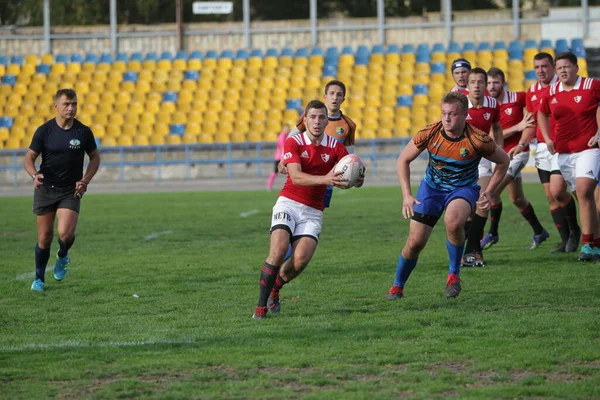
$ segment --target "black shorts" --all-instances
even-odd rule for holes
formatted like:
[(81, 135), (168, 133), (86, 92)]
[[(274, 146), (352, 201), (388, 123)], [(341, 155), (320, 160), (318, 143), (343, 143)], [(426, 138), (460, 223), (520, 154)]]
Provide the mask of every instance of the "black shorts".
[(43, 215), (55, 211), (60, 208), (64, 208), (72, 210), (79, 214), (80, 208), (80, 198), (74, 196), (75, 188), (76, 187), (62, 188), (47, 186), (42, 186), (38, 189), (34, 189), (33, 208), (33, 213), (37, 215)]

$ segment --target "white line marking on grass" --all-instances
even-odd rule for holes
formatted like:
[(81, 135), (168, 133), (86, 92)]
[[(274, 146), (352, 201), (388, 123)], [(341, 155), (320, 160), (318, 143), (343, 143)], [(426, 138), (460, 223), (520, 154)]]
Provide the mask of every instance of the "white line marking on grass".
[(240, 217), (245, 218), (259, 213), (259, 210), (255, 209), (249, 211), (240, 213)]
[(23, 280), (28, 280), (36, 276), (34, 272), (27, 272), (29, 273), (20, 274), (22, 275), (17, 275), (15, 279), (20, 281)]
[(60, 343), (34, 344), (35, 343), (11, 346), (0, 346), (0, 352), (12, 352), (32, 350), (49, 350), (69, 348), (77, 349), (78, 348), (107, 348), (130, 347), (135, 347), (159, 345), (187, 345), (199, 343), (193, 340), (192, 340), (151, 340), (147, 341), (119, 342), (92, 343), (94, 342), (76, 342), (76, 341)]
[(174, 233), (171, 231), (163, 231), (161, 232), (153, 233), (144, 237), (144, 240), (152, 240), (157, 238), (160, 236), (168, 235)]

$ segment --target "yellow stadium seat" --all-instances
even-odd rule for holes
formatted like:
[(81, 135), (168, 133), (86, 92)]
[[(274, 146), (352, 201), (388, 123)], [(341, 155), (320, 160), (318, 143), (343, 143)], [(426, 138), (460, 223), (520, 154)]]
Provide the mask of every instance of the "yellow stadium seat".
[(146, 136), (136, 135), (133, 139), (133, 144), (136, 146), (146, 146), (150, 144), (148, 136)]
[(13, 127), (10, 131), (10, 137), (18, 139), (24, 139), (26, 136), (26, 128), (22, 126), (20, 127), (13, 126)]
[(292, 57), (290, 56), (283, 56), (279, 58), (279, 66), (282, 67), (292, 67), (292, 66), (294, 63), (294, 61)]
[(133, 140), (131, 136), (125, 135), (119, 135), (121, 136), (117, 137), (117, 145), (122, 146), (132, 146), (133, 144)]
[(6, 69), (6, 73), (10, 75), (15, 75), (15, 76), (19, 75), (21, 70), (21, 66), (17, 64), (9, 64), (7, 68)]
[(177, 108), (175, 103), (173, 102), (164, 102), (160, 104), (160, 109), (161, 111), (165, 111), (171, 113), (173, 113), (176, 109)]
[(151, 136), (150, 135), (149, 144), (154, 145), (164, 145), (166, 141), (165, 140), (165, 135), (160, 135), (156, 134)]
[(202, 124), (201, 129), (201, 134), (205, 134), (214, 135), (217, 131), (217, 126), (216, 122), (210, 121), (205, 120)]
[(187, 122), (187, 118), (186, 113), (185, 113), (181, 111), (177, 111), (175, 112), (174, 112), (171, 119), (171, 123), (178, 124), (184, 124)]
[(217, 62), (217, 69), (220, 70), (228, 70), (232, 68), (233, 66), (233, 62), (231, 58), (225, 58), (227, 57), (223, 58), (219, 58)]
[(121, 82), (121, 90), (128, 93), (133, 93), (136, 89), (136, 85), (134, 82), (130, 81), (123, 81), (125, 82)]
[(35, 108), (33, 103), (23, 103), (20, 107), (20, 115), (24, 117), (28, 118), (34, 115), (35, 111)]
[(103, 137), (101, 140), (101, 146), (104, 147), (112, 147), (117, 145), (117, 142), (115, 138), (111, 137)]
[(217, 60), (213, 58), (208, 58), (203, 60), (202, 67), (203, 70), (208, 70), (212, 69), (212, 70), (216, 69), (217, 64)]
[(167, 135), (166, 139), (166, 143), (170, 145), (178, 145), (182, 143), (182, 136), (176, 135)]
[(186, 135), (193, 135), (195, 136), (200, 134), (201, 132), (201, 128), (200, 123), (196, 122), (190, 122), (186, 124)]
[(108, 123), (111, 125), (116, 126), (120, 126), (124, 124), (124, 119), (123, 114), (117, 113), (110, 113), (108, 117)]
[(187, 63), (187, 69), (191, 70), (195, 70), (197, 71), (201, 69), (202, 67), (202, 61), (198, 59), (189, 59)]
[(140, 61), (132, 60), (127, 63), (127, 70), (134, 72), (138, 72), (138, 73), (142, 71), (142, 64)]
[(193, 80), (184, 80), (182, 83), (181, 89), (183, 90), (194, 91), (197, 89), (197, 82)]
[(112, 65), (112, 70), (123, 72), (127, 71), (127, 64), (123, 61), (115, 61)]
[(24, 64), (21, 68), (20, 75), (29, 76), (35, 74), (36, 70), (36, 65), (30, 64)]
[(152, 60), (144, 60), (142, 63), (142, 69), (153, 71), (157, 69), (157, 65), (156, 61)]
[(156, 122), (158, 123), (169, 124), (172, 122), (172, 118), (173, 114), (171, 111), (167, 111), (161, 110), (156, 115)]
[(4, 149), (17, 149), (21, 148), (21, 143), (20, 139), (16, 138), (9, 137), (5, 142), (4, 145)]
[(160, 60), (159, 60), (157, 64), (156, 69), (166, 71), (170, 71), (172, 68), (172, 64), (170, 60), (162, 59)]

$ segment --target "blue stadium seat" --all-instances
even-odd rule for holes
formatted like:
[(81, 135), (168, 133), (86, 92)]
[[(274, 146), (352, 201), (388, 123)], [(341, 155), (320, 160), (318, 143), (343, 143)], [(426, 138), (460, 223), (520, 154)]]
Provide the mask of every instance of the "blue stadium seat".
[(219, 58), (224, 58), (233, 59), (234, 57), (233, 51), (229, 49), (225, 49), (223, 50), (222, 50), (220, 55)]
[(4, 116), (6, 117), (0, 117), (0, 127), (11, 129), (13, 126), (14, 122), (12, 117), (8, 117)]
[(47, 75), (50, 73), (51, 67), (50, 65), (46, 64), (40, 64), (36, 66), (36, 73), (39, 73)]
[(141, 52), (135, 52), (133, 53), (132, 53), (129, 60), (131, 61), (135, 61), (142, 62), (143, 60), (143, 56)]
[(147, 53), (144, 59), (147, 61), (153, 61), (157, 62), (159, 59), (158, 55), (156, 52), (152, 51)]
[(288, 99), (286, 102), (286, 109), (291, 109), (300, 110), (302, 107), (302, 100), (300, 99)]
[(103, 63), (112, 64), (113, 62), (113, 58), (111, 54), (109, 53), (102, 53), (99, 60), (99, 63)]
[(506, 43), (503, 41), (495, 41), (494, 43), (493, 50), (506, 50)]
[(9, 62), (8, 58), (6, 56), (0, 55), (0, 64), (5, 65), (3, 66), (8, 66)]
[(442, 74), (446, 72), (446, 68), (445, 63), (441, 62), (437, 63), (435, 63), (431, 64), (431, 73), (434, 74), (438, 73), (439, 75), (440, 73)]
[(459, 44), (455, 42), (450, 42), (447, 49), (447, 53), (461, 53), (461, 48)]
[(585, 58), (586, 56), (585, 46), (582, 38), (573, 38), (571, 41), (571, 48), (574, 53), (577, 57), (580, 57)]
[(322, 48), (317, 46), (311, 49), (310, 54), (312, 56), (324, 56), (324, 53)]
[(287, 47), (286, 47), (281, 50), (280, 58), (281, 57), (292, 57), (294, 56), (294, 52), (291, 48)]
[(77, 53), (75, 53), (71, 55), (70, 61), (73, 63), (83, 63), (84, 60), (81, 54)]
[(202, 60), (203, 58), (202, 52), (198, 50), (195, 50), (190, 53), (189, 59), (197, 59)]
[(337, 76), (337, 66), (332, 64), (325, 64), (323, 68), (323, 76)]
[(354, 56), (358, 57), (362, 57), (364, 56), (369, 57), (370, 53), (368, 47), (364, 45), (359, 45), (357, 48), (356, 55)]
[(94, 53), (86, 53), (86, 54), (85, 58), (83, 62), (89, 63), (93, 63), (97, 64), (99, 60), (99, 57)]
[(369, 65), (370, 60), (368, 55), (357, 55), (355, 58), (355, 65)]
[(124, 81), (137, 82), (138, 80), (138, 73), (134, 71), (128, 71), (124, 73), (123, 76), (122, 80)]
[(128, 57), (126, 53), (122, 52), (118, 52), (116, 57), (116, 61), (125, 62), (129, 61), (128, 60)]
[(523, 47), (525, 49), (538, 49), (537, 43), (535, 40), (529, 39), (524, 42)]
[(536, 74), (534, 70), (528, 70), (524, 72), (525, 80), (537, 80), (537, 78)]
[(411, 44), (404, 44), (402, 48), (402, 53), (415, 53), (415, 49), (413, 45)]
[(184, 72), (184, 75), (183, 80), (189, 80), (198, 81), (199, 79), (199, 72), (195, 70), (188, 70)]
[(263, 51), (260, 49), (252, 49), (250, 53), (250, 57), (258, 57), (263, 58), (264, 56)]
[(428, 93), (428, 85), (424, 84), (416, 84), (414, 85), (413, 86), (413, 94), (415, 95), (422, 94), (427, 95)]
[(342, 49), (341, 54), (354, 54), (354, 52), (352, 46), (343, 46)]
[(163, 51), (161, 54), (159, 59), (162, 60), (167, 60), (172, 61), (173, 59), (173, 55), (171, 52), (167, 51)]
[(391, 44), (387, 46), (386, 54), (400, 54), (401, 52), (400, 48), (395, 44)]
[(416, 63), (429, 63), (430, 61), (430, 53), (428, 45), (424, 43), (422, 43), (418, 45), (416, 52)]
[(509, 57), (509, 60), (523, 60), (523, 51), (524, 50), (516, 48), (518, 49), (509, 49), (508, 53)]
[(183, 50), (178, 50), (175, 56), (176, 61), (177, 60), (187, 60), (188, 58), (188, 56), (187, 51)]
[(165, 102), (177, 102), (178, 96), (179, 95), (175, 92), (169, 91), (168, 92), (164, 92), (163, 95), (162, 101)]
[[(249, 58), (249, 54), (247, 50), (243, 49), (237, 50), (235, 58), (236, 59), (241, 59), (246, 60)], [(275, 57), (277, 56), (276, 54)]]
[(432, 48), (431, 53), (445, 53), (446, 51), (445, 46), (441, 43), (435, 43)]
[(309, 53), (307, 48), (303, 47), (297, 49), (294, 55), (294, 57), (309, 57)]
[(58, 54), (55, 58), (55, 63), (60, 63), (67, 64), (70, 62), (69, 57), (65, 54)]
[(339, 52), (337, 47), (328, 47), (325, 54), (325, 59), (326, 61), (333, 60), (337, 60), (339, 57)]
[(478, 45), (477, 51), (491, 51), (491, 46), (489, 42), (483, 41), (484, 42), (480, 42)]
[(1, 83), (5, 85), (9, 85), (12, 86), (16, 83), (17, 77), (14, 75), (4, 75), (3, 77), (2, 75)]
[(218, 54), (216, 50), (208, 50), (205, 54), (205, 58), (208, 59), (216, 59), (218, 58)]
[(378, 45), (374, 45), (371, 50), (371, 54), (384, 54), (385, 52), (384, 46), (379, 44)]
[(268, 48), (265, 55), (267, 57), (279, 57), (279, 52), (277, 49), (273, 48)]
[(475, 46), (474, 42), (468, 41), (463, 43), (463, 51), (474, 51), (476, 50), (476, 46)]
[(553, 48), (553, 45), (551, 40), (549, 39), (542, 39), (540, 43), (540, 49), (549, 48)]
[(568, 43), (566, 39), (558, 39), (556, 42), (556, 46), (555, 48), (556, 54), (567, 51), (569, 51), (569, 47)]
[(510, 42), (508, 48), (510, 54), (510, 51), (518, 51), (523, 52), (523, 46), (520, 41), (516, 40), (514, 40)]
[(397, 107), (412, 107), (413, 103), (412, 96), (408, 95), (402, 95), (397, 97), (397, 104), (396, 102)]
[(12, 55), (10, 59), (10, 64), (17, 64), (22, 66), (24, 63), (24, 57), (20, 55)]
[(172, 135), (183, 136), (185, 133), (185, 125), (183, 124), (171, 124), (170, 127), (170, 134)]

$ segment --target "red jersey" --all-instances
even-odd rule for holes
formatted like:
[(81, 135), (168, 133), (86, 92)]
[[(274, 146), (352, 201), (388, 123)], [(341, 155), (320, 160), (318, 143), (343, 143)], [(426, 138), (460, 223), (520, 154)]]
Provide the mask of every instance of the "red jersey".
[[(285, 165), (292, 163), (300, 163), (302, 172), (313, 175), (326, 175), (334, 166), (339, 160), (348, 154), (346, 147), (340, 142), (329, 136), (324, 134), (319, 146), (312, 144), (306, 132), (292, 136), (287, 139), (284, 145), (284, 151), (283, 158)], [(311, 186), (303, 186), (294, 184), (290, 176), (288, 175), (286, 182), (279, 195), (319, 210), (324, 210), (324, 197), (326, 189), (326, 185)]]
[[(529, 113), (533, 114), (535, 121), (537, 125), (537, 112), (539, 111), (539, 107), (541, 99), (545, 96), (551, 86), (557, 82), (557, 75), (554, 75), (552, 80), (548, 86), (544, 87), (538, 82), (532, 84), (526, 94), (526, 108)], [(536, 138), (539, 143), (544, 143), (545, 141), (538, 126), (536, 126)], [(550, 115), (550, 137), (554, 140), (554, 120)]]
[(566, 91), (560, 81), (551, 86), (548, 92), (541, 101), (539, 111), (547, 115), (552, 115), (555, 120), (555, 148), (557, 153), (578, 153), (589, 148), (587, 143), (596, 133), (598, 129), (596, 114), (600, 100), (600, 81), (590, 78), (586, 78), (579, 76), (572, 90)]
[(484, 132), (489, 134), (493, 123), (500, 121), (500, 107), (497, 101), (492, 97), (488, 96), (484, 96), (483, 105), (479, 108), (474, 108), (469, 99), (469, 107), (468, 114), (466, 118), (466, 122)]
[[(500, 109), (500, 124), (503, 130), (507, 129), (521, 122), (524, 116), (524, 112), (523, 110), (526, 106), (526, 92), (520, 92), (504, 91), (504, 95)], [(519, 143), (522, 132), (516, 132), (504, 140), (504, 150), (507, 152)], [(528, 146), (524, 149), (527, 150)]]

